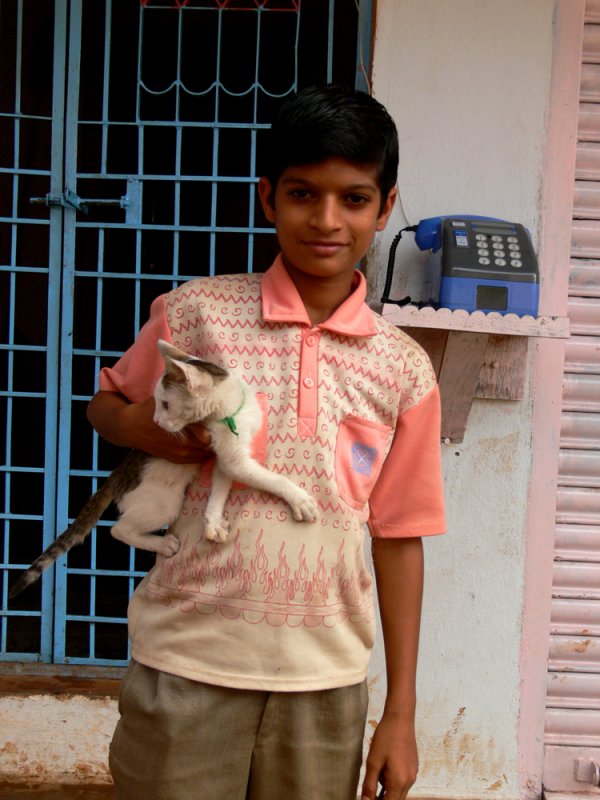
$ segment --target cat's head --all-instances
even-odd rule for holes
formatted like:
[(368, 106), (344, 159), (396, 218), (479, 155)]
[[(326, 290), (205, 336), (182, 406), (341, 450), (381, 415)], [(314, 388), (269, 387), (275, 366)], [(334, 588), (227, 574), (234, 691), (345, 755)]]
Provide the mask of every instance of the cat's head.
[(164, 362), (165, 370), (157, 384), (154, 392), (155, 404), (154, 422), (170, 432), (178, 432), (192, 422), (205, 418), (212, 412), (214, 395), (217, 387), (230, 376), (229, 372), (217, 365), (192, 356), (163, 340), (158, 340), (158, 348)]

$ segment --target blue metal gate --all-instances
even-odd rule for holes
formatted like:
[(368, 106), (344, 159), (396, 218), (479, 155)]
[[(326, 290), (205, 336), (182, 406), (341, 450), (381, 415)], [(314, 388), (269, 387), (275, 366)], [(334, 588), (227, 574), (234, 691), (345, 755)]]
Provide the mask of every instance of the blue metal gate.
[(108, 536), (109, 519), (101, 523), (83, 546), (75, 549), (22, 595), (9, 602), (8, 591), (18, 572), (61, 532), (120, 457), (119, 452), (94, 434), (84, 416), (100, 367), (113, 362), (132, 341), (156, 295), (193, 276), (265, 269), (275, 253), (276, 242), (255, 201), (255, 184), (260, 174), (264, 132), (282, 98), (303, 85), (335, 81), (364, 86), (370, 39), (370, 2), (350, 0), (118, 0), (5, 0), (0, 8), (0, 141), (12, 143), (0, 155), (0, 407), (6, 426), (0, 433), (2, 513), (1, 654), (2, 660), (111, 665), (126, 664), (128, 650), (125, 615), (128, 596), (151, 564), (150, 554), (131, 551)]

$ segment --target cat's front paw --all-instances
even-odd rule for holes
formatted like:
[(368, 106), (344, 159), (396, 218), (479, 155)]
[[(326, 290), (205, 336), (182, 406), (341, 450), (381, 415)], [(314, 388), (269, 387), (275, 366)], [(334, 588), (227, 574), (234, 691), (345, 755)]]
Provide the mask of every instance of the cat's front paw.
[(318, 505), (314, 499), (304, 490), (300, 489), (301, 494), (290, 503), (292, 514), (295, 520), (301, 522), (309, 522), (313, 523), (317, 521), (318, 517)]
[(206, 520), (205, 525), (205, 536), (209, 541), (222, 542), (226, 541), (229, 532), (228, 529), (228, 524), (224, 519), (218, 522)]
[(160, 540), (157, 545), (157, 551), (158, 553), (167, 557), (171, 557), (177, 553), (180, 547), (180, 541), (178, 537), (169, 533), (161, 537), (156, 537)]

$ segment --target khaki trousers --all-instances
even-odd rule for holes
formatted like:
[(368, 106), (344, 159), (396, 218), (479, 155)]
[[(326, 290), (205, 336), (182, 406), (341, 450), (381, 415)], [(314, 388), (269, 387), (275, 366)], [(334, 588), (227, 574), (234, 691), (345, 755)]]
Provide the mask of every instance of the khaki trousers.
[(367, 682), (339, 689), (304, 692), (268, 692), (231, 689), (196, 682), (154, 670), (132, 661), (122, 683), (119, 701), (120, 718), (110, 749), (110, 767), (116, 787), (115, 800), (356, 800), (367, 708)]

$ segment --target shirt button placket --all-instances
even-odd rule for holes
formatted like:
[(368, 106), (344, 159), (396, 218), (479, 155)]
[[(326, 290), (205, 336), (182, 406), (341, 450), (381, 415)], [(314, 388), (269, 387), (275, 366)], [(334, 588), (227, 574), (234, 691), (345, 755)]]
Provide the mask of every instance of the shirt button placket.
[(316, 419), (318, 411), (318, 356), (320, 332), (317, 328), (307, 332), (303, 337), (300, 364), (299, 397), (298, 415), (299, 425), (299, 435), (303, 437), (315, 435), (316, 429)]

